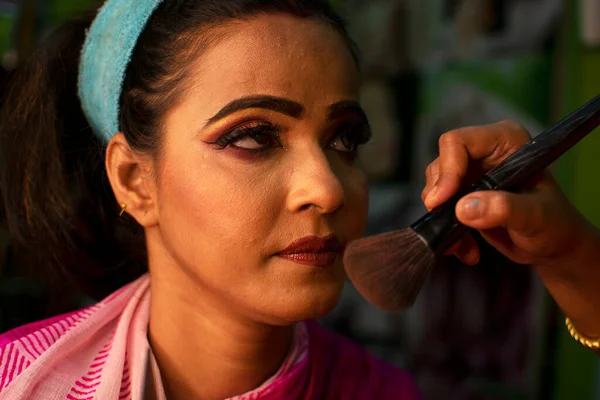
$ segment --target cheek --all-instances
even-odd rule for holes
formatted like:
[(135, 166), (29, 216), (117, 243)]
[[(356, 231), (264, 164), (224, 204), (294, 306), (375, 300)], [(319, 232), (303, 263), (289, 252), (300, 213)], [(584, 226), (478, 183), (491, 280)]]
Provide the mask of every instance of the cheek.
[[(176, 236), (180, 244), (185, 243), (192, 248), (186, 250), (195, 257), (212, 258), (238, 253), (245, 247), (257, 244), (272, 229), (269, 221), (273, 221), (277, 211), (276, 207), (278, 192), (277, 186), (273, 184), (261, 174), (252, 175), (242, 168), (226, 167), (212, 159), (205, 164), (201, 161), (185, 163), (183, 158), (164, 171), (160, 195), (161, 230), (167, 230), (167, 234)], [(216, 254), (218, 248), (222, 255)]]

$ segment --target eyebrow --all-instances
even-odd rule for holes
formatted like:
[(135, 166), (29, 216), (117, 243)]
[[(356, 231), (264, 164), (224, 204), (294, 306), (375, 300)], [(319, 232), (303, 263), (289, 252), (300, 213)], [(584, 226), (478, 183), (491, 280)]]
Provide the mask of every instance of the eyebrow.
[[(305, 109), (303, 105), (290, 99), (265, 95), (260, 95), (256, 96), (250, 96), (237, 99), (229, 103), (207, 121), (207, 125), (211, 124), (232, 114), (246, 109), (255, 108), (260, 108), (275, 111), (289, 116), (296, 119), (300, 119), (304, 113)], [(333, 120), (349, 114), (354, 114), (366, 120), (367, 117), (359, 102), (352, 100), (345, 100), (333, 104), (328, 107), (328, 116), (330, 120)]]
[(299, 103), (288, 99), (271, 96), (262, 95), (258, 96), (250, 96), (234, 100), (225, 106), (216, 114), (208, 120), (208, 124), (212, 123), (236, 112), (252, 108), (260, 108), (275, 111), (289, 116), (298, 119), (301, 117), (304, 112), (304, 107)]
[(328, 112), (330, 120), (334, 120), (338, 118), (342, 117), (348, 114), (355, 114), (359, 117), (365, 120), (368, 119), (364, 111), (359, 102), (352, 100), (346, 100), (336, 103), (332, 104), (329, 108)]

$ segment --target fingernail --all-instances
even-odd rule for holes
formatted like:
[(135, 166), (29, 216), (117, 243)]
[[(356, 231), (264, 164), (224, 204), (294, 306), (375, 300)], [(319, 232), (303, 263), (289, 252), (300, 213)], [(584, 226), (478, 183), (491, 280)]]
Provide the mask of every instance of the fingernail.
[(463, 204), (461, 205), (463, 218), (470, 220), (475, 220), (481, 217), (482, 212), (481, 207), (481, 203), (479, 199), (470, 199), (463, 201)]

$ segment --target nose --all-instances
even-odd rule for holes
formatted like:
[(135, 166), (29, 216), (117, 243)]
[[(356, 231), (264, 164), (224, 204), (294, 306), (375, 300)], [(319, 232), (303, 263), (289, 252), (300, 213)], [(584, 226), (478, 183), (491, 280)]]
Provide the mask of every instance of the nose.
[(291, 175), (291, 188), (288, 195), (287, 206), (291, 212), (297, 212), (309, 209), (314, 209), (323, 214), (333, 213), (343, 207), (345, 199), (345, 191), (342, 183), (334, 171), (325, 151), (321, 147), (302, 154), (295, 158), (294, 165)]

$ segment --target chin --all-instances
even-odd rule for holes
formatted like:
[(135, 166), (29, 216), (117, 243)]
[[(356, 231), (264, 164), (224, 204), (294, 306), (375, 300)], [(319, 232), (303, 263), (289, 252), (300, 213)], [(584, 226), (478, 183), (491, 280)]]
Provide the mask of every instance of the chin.
[(276, 302), (278, 309), (272, 310), (269, 320), (276, 326), (291, 325), (300, 322), (313, 319), (317, 319), (325, 316), (335, 308), (340, 299), (344, 285), (344, 281), (335, 283), (331, 282), (326, 285), (317, 285), (307, 288), (291, 291), (285, 296), (285, 300)]

